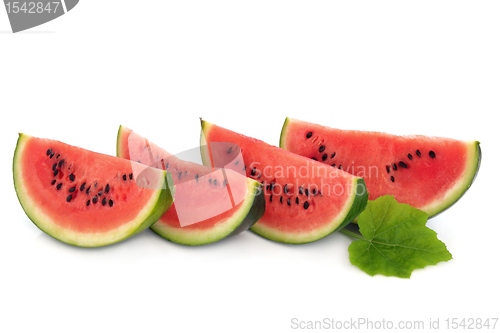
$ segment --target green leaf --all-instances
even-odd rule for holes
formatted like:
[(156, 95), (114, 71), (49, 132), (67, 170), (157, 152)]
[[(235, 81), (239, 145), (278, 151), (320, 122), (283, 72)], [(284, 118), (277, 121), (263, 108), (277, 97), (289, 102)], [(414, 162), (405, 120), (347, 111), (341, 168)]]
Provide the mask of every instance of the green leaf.
[(378, 274), (409, 278), (413, 270), (452, 259), (451, 255), (446, 248), (445, 244), (438, 239), (436, 232), (425, 226), (428, 215), (421, 211), (407, 204), (401, 204), (396, 201), (393, 196), (387, 195), (368, 202), (367, 208), (358, 216), (358, 226), (363, 237), (349, 245), (350, 260), (352, 264), (357, 266), (371, 276)]

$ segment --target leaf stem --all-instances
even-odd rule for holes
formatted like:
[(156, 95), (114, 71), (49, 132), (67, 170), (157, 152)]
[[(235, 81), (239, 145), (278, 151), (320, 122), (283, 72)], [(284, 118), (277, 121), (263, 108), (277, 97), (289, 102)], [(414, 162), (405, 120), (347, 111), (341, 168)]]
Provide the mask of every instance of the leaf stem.
[(355, 232), (348, 230), (346, 229), (348, 228), (344, 228), (339, 231), (347, 235), (360, 240), (366, 240), (363, 236)]

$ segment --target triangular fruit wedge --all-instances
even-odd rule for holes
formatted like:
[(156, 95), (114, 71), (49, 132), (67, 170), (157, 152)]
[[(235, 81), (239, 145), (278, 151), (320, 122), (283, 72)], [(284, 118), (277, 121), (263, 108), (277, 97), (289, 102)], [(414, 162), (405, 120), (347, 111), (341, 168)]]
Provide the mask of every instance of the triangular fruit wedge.
[(174, 204), (150, 229), (166, 239), (179, 244), (190, 245), (205, 245), (238, 234), (252, 226), (265, 212), (265, 202), (261, 184), (256, 181), (246, 177), (245, 175), (223, 167), (215, 169), (180, 159), (164, 150), (140, 135), (128, 128), (120, 126), (117, 139), (117, 156), (132, 160), (143, 164), (172, 172), (174, 182), (176, 189)]
[(317, 160), (331, 167), (340, 168), (354, 175), (365, 178), (371, 201), (383, 195), (393, 195), (398, 202), (408, 204), (425, 212), (431, 217), (446, 209), (458, 200), (471, 185), (476, 176), (480, 166), (481, 152), (478, 141), (462, 141), (448, 138), (424, 136), (420, 135), (400, 136), (377, 132), (335, 129), (294, 119), (287, 118), (281, 131), (280, 146), (285, 149), (308, 158)]
[(13, 161), (13, 173), (15, 189), (19, 200), (27, 216), (44, 232), (57, 239), (69, 244), (85, 247), (103, 246), (123, 240), (149, 227), (158, 220), (172, 204), (173, 198), (172, 178), (170, 173), (123, 159), (94, 152), (53, 140), (37, 138), (20, 133)]
[[(240, 171), (244, 171), (248, 177), (255, 179), (263, 185), (266, 201), (266, 213), (250, 230), (264, 237), (278, 242), (299, 244), (315, 241), (343, 227), (355, 218), (366, 207), (368, 196), (363, 179), (273, 146), (259, 140), (248, 137), (202, 120), (201, 146), (208, 149), (202, 149), (203, 164), (215, 167), (222, 165)], [(239, 154), (242, 158), (236, 158)]]

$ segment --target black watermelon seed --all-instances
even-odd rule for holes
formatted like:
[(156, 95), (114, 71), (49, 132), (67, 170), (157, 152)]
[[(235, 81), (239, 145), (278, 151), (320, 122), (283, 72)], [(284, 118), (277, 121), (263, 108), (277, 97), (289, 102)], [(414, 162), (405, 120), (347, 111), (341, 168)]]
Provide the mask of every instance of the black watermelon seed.
[(299, 194), (304, 194), (303, 188), (301, 185), (299, 188)]
[(52, 167), (53, 172), (56, 168), (57, 166), (57, 163), (54, 163)]
[(296, 200), (296, 204), (299, 204), (299, 199), (297, 196), (295, 202)]
[(56, 169), (55, 171), (54, 169), (53, 175), (54, 177), (57, 176), (58, 172), (58, 169)]
[(211, 178), (208, 180), (210, 184), (212, 183), (212, 179)]
[(244, 166), (243, 169), (243, 171), (246, 171), (246, 166)]
[(57, 191), (58, 189), (59, 191), (62, 186), (62, 183), (59, 183), (56, 187)]
[(408, 167), (407, 164), (402, 161), (400, 161), (399, 164), (399, 166), (403, 168), (407, 168)]
[[(178, 179), (180, 179), (182, 175), (182, 173), (181, 171), (178, 175)], [(124, 176), (124, 180), (126, 180), (126, 176)]]
[(328, 156), (326, 155), (328, 154), (324, 154), (322, 157), (322, 160), (325, 161)]
[(331, 165), (333, 166), (331, 167), (335, 167), (335, 163)]
[(86, 183), (83, 183), (80, 187), (80, 191), (83, 191), (85, 188)]
[(73, 182), (75, 179), (74, 173), (73, 175), (72, 172), (69, 176), (70, 181)]
[(253, 168), (251, 171), (251, 176), (255, 176), (256, 172), (256, 168)]
[(169, 165), (169, 164), (168, 162), (165, 166), (165, 169), (168, 169)]
[(110, 198), (109, 202), (109, 206), (112, 207), (113, 206), (113, 202)]
[(60, 155), (59, 153), (56, 157), (57, 160), (60, 156)]
[(318, 160), (314, 157), (311, 157), (311, 159), (316, 161)]
[(90, 191), (91, 187), (92, 186), (89, 186), (86, 191), (87, 196), (88, 195)]
[(272, 195), (271, 193), (269, 201), (272, 202)]
[(52, 149), (48, 149), (46, 152), (47, 157), (48, 156), (52, 153)]
[(86, 203), (87, 207), (88, 206), (90, 205), (90, 201), (89, 199)]
[(285, 184), (284, 189), (284, 194), (287, 194), (288, 190), (287, 188), (287, 184)]
[(305, 189), (305, 195), (308, 196), (309, 196), (309, 192), (308, 189)]
[(133, 178), (133, 173), (130, 173), (129, 175), (129, 179), (132, 180)]
[(109, 193), (110, 189), (110, 187), (108, 183), (105, 188), (105, 193)]
[(388, 165), (387, 164), (386, 169), (387, 173), (390, 173), (390, 166)]
[(71, 193), (70, 195), (67, 196), (66, 201), (69, 202), (71, 201), (72, 197)]
[(53, 151), (50, 155), (50, 159), (51, 158), (53, 157), (55, 153)]
[(397, 166), (394, 162), (393, 164), (393, 168), (396, 172), (397, 168)]
[(97, 203), (98, 199), (97, 195), (93, 197), (92, 200), (92, 201), (94, 204)]
[(61, 168), (64, 163), (64, 159), (63, 159), (59, 161), (58, 166)]
[(412, 160), (412, 156), (409, 152), (407, 156), (410, 160)]
[(235, 162), (235, 164), (236, 166), (239, 162), (239, 160)]
[(291, 202), (289, 197), (287, 201), (288, 206), (291, 206)]
[(101, 202), (103, 206), (106, 205), (107, 201), (105, 197), (101, 200), (103, 201)]
[(317, 193), (316, 189), (312, 189), (312, 194), (315, 196)]
[(68, 189), (70, 190), (67, 190), (71, 193), (75, 191), (76, 190), (76, 186), (74, 186)]
[(195, 180), (198, 181), (199, 176), (197, 173), (195, 176)]
[(214, 179), (214, 185), (217, 185), (217, 181), (218, 180)]
[(284, 202), (283, 201), (283, 197), (281, 195), (280, 199), (280, 203)]
[(53, 181), (52, 179), (51, 185), (54, 185), (56, 182), (55, 178)]
[(395, 180), (393, 176), (390, 177), (390, 178), (393, 183)]
[(322, 144), (319, 148), (319, 152), (322, 153), (325, 149), (326, 147), (323, 145)]
[(232, 151), (232, 147), (230, 147), (227, 152), (227, 154), (230, 154)]
[(270, 185), (270, 190), (273, 191), (275, 184), (275, 182), (271, 182)]
[(303, 207), (304, 209), (308, 209), (309, 208), (309, 204), (306, 200), (306, 202), (304, 202)]
[(338, 168), (340, 171), (342, 168), (342, 166), (340, 164)]
[(94, 183), (94, 187), (96, 188), (98, 184), (97, 181)]
[(99, 196), (102, 196), (102, 191), (101, 189), (98, 193)]
[(334, 158), (336, 154), (335, 151), (331, 156), (331, 158)]
[(429, 151), (429, 155), (431, 158), (435, 158), (436, 156), (434, 151)]
[(416, 150), (416, 155), (419, 157), (421, 157), (421, 152), (418, 150)]
[(307, 140), (308, 139), (311, 138), (311, 137), (313, 133), (312, 132), (308, 132), (306, 135)]
[(126, 175), (123, 175), (122, 178), (125, 182), (127, 178)]

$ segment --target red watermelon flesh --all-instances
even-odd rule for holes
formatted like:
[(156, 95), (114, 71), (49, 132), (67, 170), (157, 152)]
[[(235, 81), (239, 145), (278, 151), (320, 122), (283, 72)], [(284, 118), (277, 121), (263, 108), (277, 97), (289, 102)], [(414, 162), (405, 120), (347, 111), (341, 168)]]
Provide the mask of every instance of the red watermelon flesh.
[(19, 200), (28, 217), (44, 232), (64, 242), (78, 246), (91, 247), (111, 244), (131, 236), (150, 226), (169, 208), (173, 200), (171, 191), (168, 185), (167, 173), (122, 159), (89, 151), (54, 140), (37, 138), (20, 134), (13, 161), (14, 183)]
[(205, 165), (217, 166), (231, 164), (226, 167), (247, 172), (247, 176), (263, 183), (266, 202), (266, 213), (250, 230), (271, 240), (287, 243), (305, 243), (317, 240), (344, 226), (355, 218), (366, 206), (368, 196), (363, 180), (340, 170), (329, 169), (322, 164), (289, 152), (256, 139), (251, 138), (207, 122), (202, 120), (201, 146), (208, 149), (202, 149), (202, 157)]
[(447, 138), (424, 136), (420, 135), (400, 136), (376, 132), (335, 129), (294, 119), (287, 118), (283, 127), (280, 140), (281, 147), (292, 152), (321, 162), (364, 178), (370, 195), (371, 200), (387, 194), (393, 195), (398, 202), (409, 204), (424, 211), (432, 216), (442, 211), (457, 201), (470, 186), (479, 168), (481, 155), (478, 141), (463, 141)]
[(174, 242), (187, 245), (201, 245), (211, 243), (239, 233), (247, 229), (252, 225), (264, 214), (265, 204), (259, 183), (239, 173), (221, 168), (215, 169), (180, 159), (128, 128), (120, 126), (117, 142), (117, 152), (118, 156), (172, 172), (176, 193), (174, 205), (150, 228), (163, 237)]

